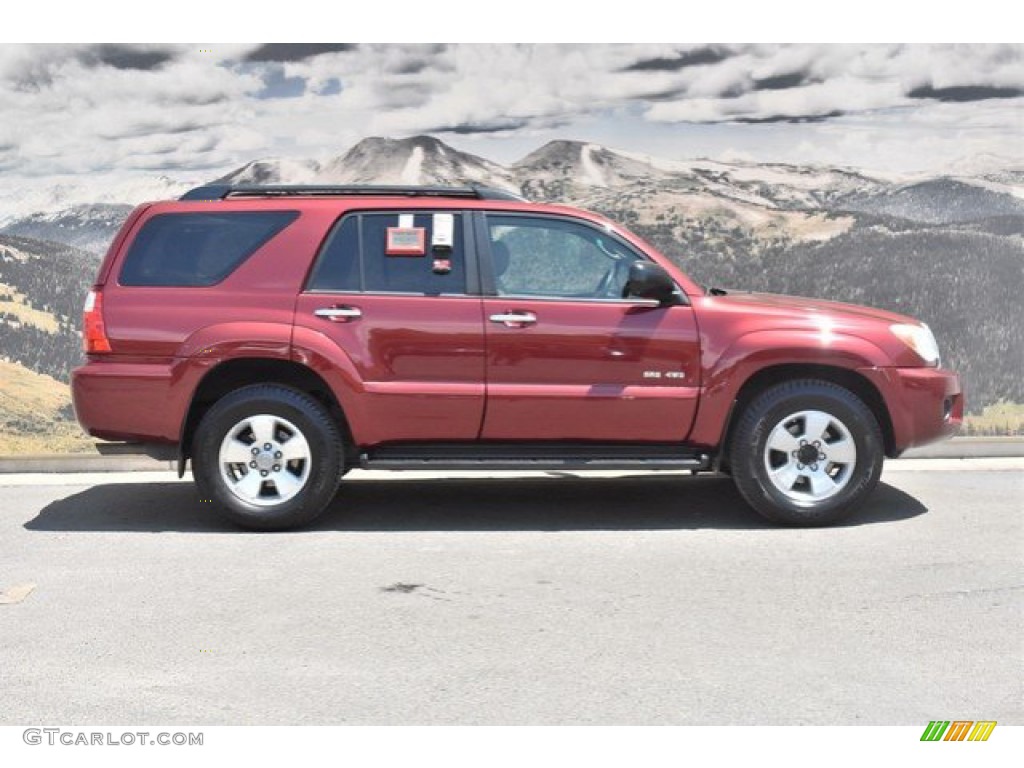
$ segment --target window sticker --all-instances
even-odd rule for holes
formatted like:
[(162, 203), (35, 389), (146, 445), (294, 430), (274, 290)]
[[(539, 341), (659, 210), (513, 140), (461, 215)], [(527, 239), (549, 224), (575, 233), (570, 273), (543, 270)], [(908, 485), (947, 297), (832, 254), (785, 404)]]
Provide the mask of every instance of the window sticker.
[(386, 246), (385, 253), (389, 256), (424, 256), (426, 252), (426, 229), (419, 227), (388, 227), (386, 231)]
[(451, 214), (433, 214), (432, 240), (431, 246), (434, 251), (452, 251), (454, 242), (454, 216)]

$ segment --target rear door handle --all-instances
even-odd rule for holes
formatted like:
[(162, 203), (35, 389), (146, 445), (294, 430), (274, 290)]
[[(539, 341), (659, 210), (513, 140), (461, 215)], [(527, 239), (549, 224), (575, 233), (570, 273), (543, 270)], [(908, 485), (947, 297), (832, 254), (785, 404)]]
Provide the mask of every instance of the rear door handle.
[(537, 322), (537, 318), (535, 314), (531, 312), (521, 311), (512, 311), (490, 315), (489, 319), (491, 322), (503, 324), (509, 327), (522, 327), (533, 324)]
[(361, 309), (357, 307), (347, 306), (341, 305), (332, 307), (315, 309), (314, 315), (325, 318), (333, 322), (348, 322), (359, 318), (363, 315)]

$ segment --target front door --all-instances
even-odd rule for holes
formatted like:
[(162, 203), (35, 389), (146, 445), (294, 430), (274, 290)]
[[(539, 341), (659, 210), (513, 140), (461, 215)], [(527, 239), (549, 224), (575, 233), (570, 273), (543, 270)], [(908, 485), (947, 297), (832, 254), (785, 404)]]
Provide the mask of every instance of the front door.
[(490, 296), (483, 297), (486, 345), (487, 405), (481, 437), (487, 440), (549, 440), (677, 442), (687, 437), (696, 409), (699, 381), (699, 340), (692, 310), (688, 305), (654, 306), (653, 302), (621, 298), (631, 263), (645, 257), (615, 235), (589, 222), (563, 217), (488, 213), (478, 230), (483, 240), (481, 258), (490, 257)]

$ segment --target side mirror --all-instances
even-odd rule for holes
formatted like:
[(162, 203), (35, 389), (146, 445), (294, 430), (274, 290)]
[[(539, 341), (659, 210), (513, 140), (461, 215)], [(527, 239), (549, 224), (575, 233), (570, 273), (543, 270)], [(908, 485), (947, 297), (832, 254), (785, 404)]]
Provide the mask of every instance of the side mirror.
[(654, 300), (658, 301), (660, 305), (669, 305), (678, 303), (675, 284), (664, 268), (653, 262), (637, 260), (631, 264), (628, 279), (623, 292), (624, 298), (636, 298)]

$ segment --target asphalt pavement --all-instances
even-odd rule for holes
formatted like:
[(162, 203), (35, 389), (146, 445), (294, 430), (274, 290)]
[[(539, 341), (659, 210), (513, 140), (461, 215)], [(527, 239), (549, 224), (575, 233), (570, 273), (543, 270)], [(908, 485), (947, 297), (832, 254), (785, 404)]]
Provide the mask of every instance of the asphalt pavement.
[(85, 475), (5, 475), (0, 488), (0, 724), (17, 724), (822, 724), (922, 725), (934, 719), (996, 720), (1001, 724), (1024, 724), (1021, 669), (1024, 658), (1024, 459), (891, 461), (869, 504), (845, 525), (823, 530), (773, 528), (748, 509), (725, 477), (611, 473), (583, 478), (556, 473), (489, 477), (353, 473), (325, 517), (309, 530), (275, 534), (244, 533), (218, 521), (193, 488), (165, 471)]

